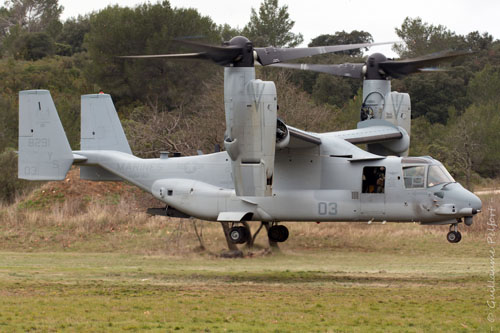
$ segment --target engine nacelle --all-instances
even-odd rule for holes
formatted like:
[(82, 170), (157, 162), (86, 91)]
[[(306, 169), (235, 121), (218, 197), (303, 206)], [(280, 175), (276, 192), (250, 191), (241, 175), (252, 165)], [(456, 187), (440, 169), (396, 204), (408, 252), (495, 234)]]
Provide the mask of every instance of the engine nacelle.
[(232, 174), (235, 190), (237, 196), (272, 196), (272, 186), (276, 137), (277, 99), (275, 86), (273, 82), (268, 82), (255, 79), (255, 71), (253, 67), (225, 67), (224, 92), (226, 119), (226, 129), (224, 145), (231, 160)]
[(384, 143), (368, 144), (368, 151), (372, 153), (387, 156), (387, 155), (408, 156), (409, 151), (411, 128), (411, 103), (409, 94), (405, 93), (391, 92), (391, 82), (388, 80), (382, 80), (377, 79), (373, 80), (365, 80), (363, 84), (363, 106), (361, 110), (361, 123), (368, 120), (375, 119), (384, 120), (401, 129), (403, 136), (401, 140)]

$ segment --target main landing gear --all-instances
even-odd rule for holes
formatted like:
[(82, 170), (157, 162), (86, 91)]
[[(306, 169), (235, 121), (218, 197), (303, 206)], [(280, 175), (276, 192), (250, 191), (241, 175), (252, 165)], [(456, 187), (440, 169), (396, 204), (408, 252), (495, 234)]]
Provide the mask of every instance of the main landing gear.
[(456, 243), (460, 242), (461, 238), (462, 238), (461, 234), (458, 230), (458, 224), (456, 223), (450, 225), (450, 230), (446, 237), (447, 237), (447, 240), (451, 243)]
[(283, 242), (287, 240), (289, 236), (289, 232), (287, 228), (285, 226), (281, 225), (274, 224), (269, 228), (268, 233), (269, 240), (275, 242)]
[[(229, 231), (229, 237), (231, 241), (236, 244), (242, 244), (248, 241), (251, 237), (250, 230), (245, 227), (241, 226), (232, 226)], [(268, 232), (268, 236), (270, 241), (275, 242), (283, 242), (287, 240), (289, 236), (289, 231), (285, 226), (274, 223), (269, 227)]]
[(238, 244), (242, 244), (246, 242), (247, 242), (251, 235), (250, 236), (250, 231), (246, 228), (242, 226), (232, 226), (229, 232), (229, 237), (232, 243)]

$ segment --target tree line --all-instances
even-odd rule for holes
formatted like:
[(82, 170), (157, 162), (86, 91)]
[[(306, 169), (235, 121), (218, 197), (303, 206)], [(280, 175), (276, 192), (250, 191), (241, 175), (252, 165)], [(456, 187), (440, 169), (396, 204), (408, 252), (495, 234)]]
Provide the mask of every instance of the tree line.
[[(198, 148), (210, 153), (216, 144), (222, 145), (224, 127), (222, 69), (211, 64), (194, 61), (173, 62), (162, 60), (123, 60), (118, 55), (156, 54), (191, 52), (174, 40), (178, 38), (200, 38), (203, 42), (218, 44), (237, 35), (245, 35), (257, 46), (295, 46), (303, 42), (303, 36), (292, 32), (294, 24), (286, 5), (280, 6), (278, 0), (263, 0), (258, 9), (252, 9), (248, 23), (241, 29), (214, 22), (194, 9), (173, 8), (168, 1), (147, 3), (131, 8), (114, 5), (102, 10), (62, 21), (60, 17), (63, 9), (56, 0), (8, 0), (0, 9), (0, 167), (5, 170), (0, 177), (1, 199), (9, 202), (28, 184), (15, 178), (15, 151), (17, 147), (18, 91), (26, 89), (50, 89), (71, 145), (75, 149), (79, 149), (80, 95), (102, 91), (112, 95), (134, 152), (141, 157), (156, 157), (160, 150), (178, 151), (184, 154), (194, 154)], [(498, 113), (500, 84), (500, 42), (487, 33), (473, 31), (466, 35), (458, 35), (444, 26), (425, 23), (419, 18), (406, 18), (396, 32), (403, 42), (393, 47), (401, 58), (415, 57), (446, 49), (473, 50), (475, 54), (452, 61), (450, 71), (413, 75), (393, 82), (393, 89), (411, 94), (413, 121), (411, 155), (431, 155), (443, 162), (458, 179), (465, 180), (469, 187), (481, 179), (498, 177), (500, 170), (496, 165), (500, 160), (500, 117)], [(281, 117), (291, 125), (314, 131), (327, 131), (355, 128), (361, 104), (361, 81), (307, 72), (290, 72), (280, 69), (257, 68), (259, 78), (275, 81), (278, 89)], [(329, 31), (312, 39), (308, 46), (372, 42), (373, 38), (369, 31)], [(363, 62), (369, 50), (354, 50), (339, 54), (318, 56), (306, 60), (321, 63)]]

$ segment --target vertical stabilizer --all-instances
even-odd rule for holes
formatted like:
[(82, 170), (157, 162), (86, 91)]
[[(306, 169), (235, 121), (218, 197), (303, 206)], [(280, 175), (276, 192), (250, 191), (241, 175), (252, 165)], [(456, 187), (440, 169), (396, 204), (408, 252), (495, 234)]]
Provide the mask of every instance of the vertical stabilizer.
[[(132, 153), (110, 95), (108, 94), (92, 94), (81, 96), (81, 150), (109, 150), (118, 151), (130, 154)], [(123, 179), (98, 166), (82, 166), (80, 169), (80, 178), (88, 180), (111, 181), (119, 181)]]
[(125, 135), (110, 95), (108, 94), (92, 94), (81, 96), (81, 150), (112, 150), (132, 154), (131, 150)]
[(19, 92), (19, 146), (18, 169), (18, 177), (23, 179), (34, 180), (60, 180), (64, 179), (73, 162), (73, 156), (72, 152), (49, 91), (45, 90), (28, 90)]

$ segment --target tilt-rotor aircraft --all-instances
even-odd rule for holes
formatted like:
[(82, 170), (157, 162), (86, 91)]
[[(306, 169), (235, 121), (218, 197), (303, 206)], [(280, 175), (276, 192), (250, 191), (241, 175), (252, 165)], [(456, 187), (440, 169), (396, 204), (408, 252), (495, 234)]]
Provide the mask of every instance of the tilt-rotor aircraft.
[[(260, 221), (270, 223), (268, 236), (271, 241), (284, 242), (289, 236), (288, 228), (278, 223), (285, 221), (314, 221), (318, 222), (365, 221), (419, 222), (423, 224), (451, 225), (447, 238), (451, 243), (460, 241), (461, 235), (457, 228), (459, 223), (472, 224), (473, 216), (481, 210), (481, 200), (456, 182), (440, 162), (430, 157), (408, 157), (411, 109), (408, 94), (391, 93), (384, 76), (370, 77), (365, 74), (371, 72), (370, 59), (364, 68), (365, 86), (374, 87), (372, 113), (357, 124), (357, 129), (324, 133), (307, 132), (288, 125), (277, 117), (277, 95), (274, 83), (256, 79), (254, 64), (269, 65), (313, 55), (370, 46), (374, 44), (360, 44), (306, 48), (255, 48), (246, 37), (236, 37), (220, 47), (184, 41), (199, 52), (174, 55), (131, 56), (130, 58), (205, 59), (224, 67), (224, 97), (226, 124), (224, 143), (225, 151), (202, 155), (171, 158), (164, 154), (154, 159), (144, 159), (133, 156), (110, 96), (103, 93), (81, 96), (81, 150), (72, 152), (49, 92), (45, 90), (29, 90), (19, 92), (19, 178), (34, 180), (63, 180), (72, 164), (80, 166), (80, 178), (88, 180), (129, 181), (167, 204), (164, 216), (195, 217), (203, 220), (232, 222), (229, 237), (235, 243), (244, 243), (249, 236), (241, 221)], [(367, 144), (367, 152), (354, 144)]]

